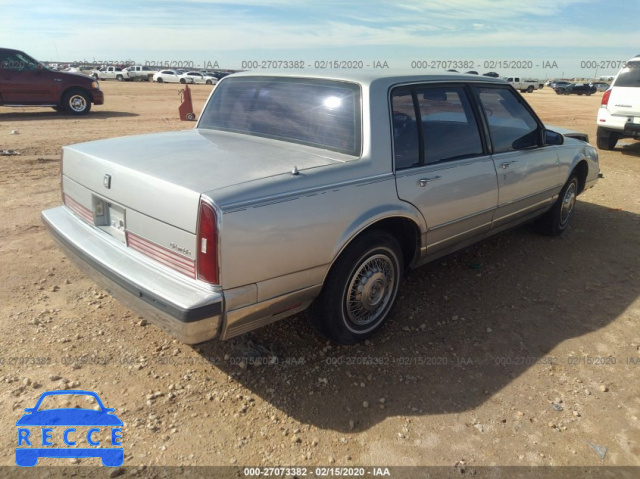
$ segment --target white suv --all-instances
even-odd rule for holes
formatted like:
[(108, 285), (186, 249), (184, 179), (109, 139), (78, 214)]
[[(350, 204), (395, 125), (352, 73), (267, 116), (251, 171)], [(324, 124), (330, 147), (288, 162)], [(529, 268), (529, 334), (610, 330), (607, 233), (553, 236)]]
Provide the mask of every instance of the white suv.
[(597, 147), (604, 150), (613, 150), (619, 138), (632, 137), (640, 140), (640, 54), (627, 62), (617, 75), (611, 87), (604, 93), (597, 117)]

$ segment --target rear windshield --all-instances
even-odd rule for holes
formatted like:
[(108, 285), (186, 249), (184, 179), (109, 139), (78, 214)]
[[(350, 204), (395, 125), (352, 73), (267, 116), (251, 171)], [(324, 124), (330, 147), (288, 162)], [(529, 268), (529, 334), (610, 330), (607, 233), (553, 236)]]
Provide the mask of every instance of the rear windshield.
[(198, 128), (213, 129), (234, 132), (314, 146), (353, 155), (360, 155), (361, 139), (360, 87), (354, 83), (325, 80), (293, 78), (251, 77), (228, 78), (217, 86), (201, 117)]
[(632, 62), (628, 62), (626, 66), (620, 71), (616, 80), (614, 86), (619, 87), (640, 87), (640, 61), (634, 61)]

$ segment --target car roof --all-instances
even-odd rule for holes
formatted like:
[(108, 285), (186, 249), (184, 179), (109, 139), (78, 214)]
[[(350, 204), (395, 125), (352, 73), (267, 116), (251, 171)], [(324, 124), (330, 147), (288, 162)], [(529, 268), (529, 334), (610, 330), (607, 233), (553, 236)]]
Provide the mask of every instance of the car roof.
[(279, 77), (321, 79), (359, 83), (364, 86), (370, 86), (374, 83), (388, 84), (389, 86), (402, 83), (425, 82), (461, 82), (495, 84), (506, 84), (505, 80), (471, 74), (446, 72), (429, 74), (421, 74), (414, 71), (402, 72), (397, 71), (361, 70), (345, 71), (331, 70), (327, 72), (314, 70), (313, 74), (302, 71), (280, 71), (260, 72), (250, 71), (235, 73), (229, 76), (238, 77)]

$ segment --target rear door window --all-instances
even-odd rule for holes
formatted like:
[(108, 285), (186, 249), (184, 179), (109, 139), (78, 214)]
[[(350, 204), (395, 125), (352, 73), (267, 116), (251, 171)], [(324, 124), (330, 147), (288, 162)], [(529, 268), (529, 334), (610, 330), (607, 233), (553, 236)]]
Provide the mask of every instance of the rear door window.
[(393, 125), (394, 133), (394, 155), (397, 169), (431, 164), (483, 155), (484, 150), (477, 122), (467, 92), (463, 86), (418, 86), (397, 88), (392, 94)]

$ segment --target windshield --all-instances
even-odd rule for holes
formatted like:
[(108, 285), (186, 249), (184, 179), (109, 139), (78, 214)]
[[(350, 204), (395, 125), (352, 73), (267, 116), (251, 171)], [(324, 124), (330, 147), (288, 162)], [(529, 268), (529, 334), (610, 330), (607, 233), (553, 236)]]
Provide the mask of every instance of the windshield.
[(620, 72), (615, 82), (615, 87), (640, 87), (640, 62), (636, 61), (632, 62), (628, 62), (626, 66)]
[(312, 79), (257, 77), (227, 78), (216, 88), (201, 117), (199, 128), (222, 130), (304, 144), (359, 156), (361, 139), (360, 126), (360, 88), (354, 83)]

